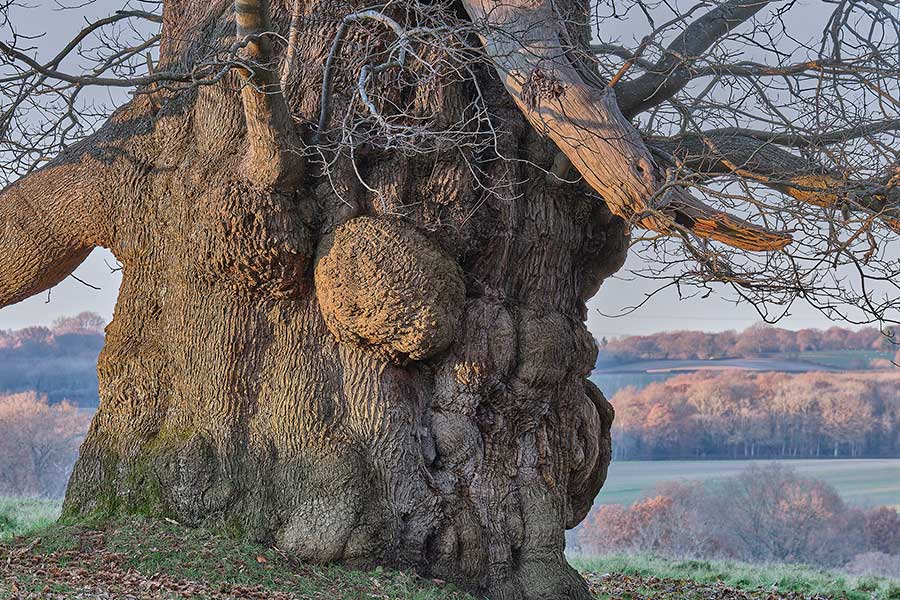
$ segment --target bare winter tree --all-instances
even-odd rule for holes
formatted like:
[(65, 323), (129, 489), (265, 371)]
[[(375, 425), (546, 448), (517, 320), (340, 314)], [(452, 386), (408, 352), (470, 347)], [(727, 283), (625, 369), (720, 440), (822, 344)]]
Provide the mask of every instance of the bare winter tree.
[[(767, 312), (801, 298), (837, 316), (886, 322), (895, 320), (897, 259), (887, 246), (900, 221), (897, 210), (898, 8), (878, 0), (822, 2), (818, 41), (796, 33), (795, 2), (760, 0), (705, 2), (681, 9), (663, 2), (566, 0), (354, 3), (287, 0), (173, 0), (134, 3), (86, 28), (49, 58), (34, 50), (17, 1), (0, 4), (4, 18), (2, 155), (9, 184), (0, 197), (0, 306), (17, 302), (63, 280), (97, 245), (109, 248), (123, 266), (122, 288), (100, 361), (101, 403), (68, 489), (65, 510), (69, 516), (144, 512), (195, 524), (222, 523), (309, 560), (409, 566), (497, 599), (586, 599), (589, 590), (563, 557), (564, 530), (581, 522), (606, 475), (613, 410), (588, 379), (597, 349), (585, 325), (585, 303), (624, 262), (632, 229), (638, 251), (653, 257), (648, 275), (704, 288), (720, 281)], [(90, 90), (113, 86), (132, 90), (133, 98), (104, 121)], [(616, 38), (620, 23), (646, 19), (646, 36), (633, 44)]]

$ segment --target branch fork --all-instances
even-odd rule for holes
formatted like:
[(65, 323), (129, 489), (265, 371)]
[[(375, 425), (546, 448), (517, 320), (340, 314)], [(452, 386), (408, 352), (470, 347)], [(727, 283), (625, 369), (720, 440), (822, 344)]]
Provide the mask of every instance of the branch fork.
[(274, 61), (270, 38), (271, 28), (267, 12), (266, 0), (236, 0), (234, 4), (238, 39), (243, 41), (242, 55), (248, 66), (235, 68), (244, 84), (240, 92), (246, 121), (250, 149), (244, 165), (245, 175), (259, 185), (291, 188), (303, 178), (305, 162), (302, 155), (303, 143), (295, 131), (290, 110), (286, 102), (276, 70), (271, 67)]
[[(716, 240), (738, 248), (754, 251), (782, 250), (792, 239), (788, 233), (772, 231), (709, 207), (680, 187), (674, 186), (665, 195), (667, 205), (653, 210), (648, 204), (665, 184), (664, 177), (640, 135), (622, 114), (612, 87), (592, 87), (563, 53), (566, 36), (549, 0), (517, 0), (496, 4), (490, 0), (464, 0), (463, 5), (479, 32), (486, 53), (493, 63), (508, 92), (534, 128), (554, 141), (589, 185), (603, 197), (612, 212), (638, 225), (667, 235), (685, 229), (700, 237)], [(541, 78), (554, 83), (551, 94), (542, 94), (538, 103), (530, 89), (534, 73), (541, 73)]]

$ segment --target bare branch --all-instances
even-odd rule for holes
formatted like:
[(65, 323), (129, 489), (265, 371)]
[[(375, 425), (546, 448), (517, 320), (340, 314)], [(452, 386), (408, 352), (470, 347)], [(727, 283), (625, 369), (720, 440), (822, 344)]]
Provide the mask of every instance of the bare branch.
[(748, 138), (766, 143), (797, 148), (817, 148), (822, 146), (845, 143), (860, 138), (868, 137), (883, 133), (900, 131), (900, 119), (889, 119), (885, 120), (861, 123), (856, 126), (819, 133), (791, 133), (779, 131), (767, 131), (733, 127), (729, 128), (721, 128), (705, 131), (701, 135), (712, 138), (721, 138), (730, 136)]
[(620, 112), (611, 88), (594, 89), (583, 80), (567, 53), (559, 23), (549, 2), (531, 3), (527, 7), (516, 2), (493, 4), (480, 0), (466, 0), (463, 5), (479, 29), (486, 51), (516, 103), (535, 128), (552, 139), (594, 190), (601, 194), (613, 212), (646, 228), (668, 235), (682, 228), (702, 237), (714, 239), (747, 250), (780, 250), (792, 240), (789, 235), (773, 232), (708, 207), (678, 186), (664, 186), (664, 179), (640, 136)]
[(616, 89), (619, 105), (624, 115), (629, 118), (652, 107), (669, 98), (683, 88), (692, 78), (689, 68), (693, 61), (702, 55), (722, 37), (752, 17), (769, 4), (772, 0), (731, 0), (721, 4), (689, 25), (668, 47), (659, 61), (644, 75), (634, 80), (622, 82)]
[(248, 177), (261, 185), (290, 185), (302, 179), (304, 161), (301, 154), (302, 144), (294, 129), (291, 114), (283, 96), (273, 63), (270, 35), (271, 29), (264, 0), (235, 0), (235, 8), (238, 39), (246, 42), (243, 52), (251, 66), (236, 68), (244, 83), (241, 94), (247, 126), (250, 150), (245, 168)]
[(677, 158), (680, 164), (695, 172), (706, 175), (730, 174), (751, 179), (782, 192), (799, 201), (826, 208), (843, 204), (853, 210), (861, 210), (885, 219), (889, 226), (900, 229), (900, 189), (887, 187), (882, 181), (852, 181), (844, 179), (821, 164), (792, 154), (770, 143), (760, 141), (748, 136), (724, 134), (719, 131), (700, 134), (688, 134), (669, 139), (655, 138), (647, 140), (650, 145)]

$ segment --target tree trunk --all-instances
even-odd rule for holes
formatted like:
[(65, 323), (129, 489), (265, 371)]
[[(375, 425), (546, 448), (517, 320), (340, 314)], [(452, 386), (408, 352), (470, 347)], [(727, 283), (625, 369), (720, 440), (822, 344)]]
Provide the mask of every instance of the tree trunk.
[[(117, 112), (100, 133), (3, 194), (0, 215), (6, 231), (0, 261), (0, 306), (55, 284), (99, 244), (110, 248), (124, 266), (120, 295), (99, 364), (101, 402), (68, 489), (64, 511), (68, 515), (162, 514), (189, 524), (220, 526), (311, 561), (410, 567), (496, 599), (587, 599), (587, 586), (564, 558), (564, 531), (582, 521), (607, 474), (613, 409), (586, 377), (593, 367), (597, 346), (585, 326), (586, 302), (625, 259), (626, 225), (583, 186), (548, 176), (558, 150), (533, 132), (491, 68), (478, 71), (479, 84), (499, 134), (494, 154), (475, 156), (458, 147), (418, 156), (358, 147), (356, 169), (378, 196), (359, 183), (347, 158), (339, 159), (329, 180), (311, 164), (301, 179), (282, 176), (278, 163), (260, 175), (261, 153), (249, 148), (268, 121), (245, 114), (268, 100), (241, 88), (239, 75), (179, 94), (142, 94)], [(166, 2), (160, 70), (189, 66), (208, 46), (227, 47), (235, 35), (230, 2)], [(283, 92), (295, 122), (317, 122), (323, 61), (347, 7), (324, 1), (305, 6), (294, 75)], [(474, 94), (471, 83), (451, 82), (439, 89), (403, 89), (408, 104), (437, 119), (457, 119)], [(336, 127), (357, 75), (337, 68), (333, 113)], [(49, 225), (26, 219), (33, 206), (58, 207), (61, 197), (68, 203)], [(6, 245), (38, 247), (50, 240), (52, 253), (26, 252), (29, 263), (18, 264)], [(287, 37), (288, 10), (284, 2), (271, 2), (272, 23)], [(472, 184), (473, 167), (483, 173), (488, 189)], [(270, 122), (285, 112), (274, 104), (263, 114)], [(277, 154), (277, 138), (267, 148)]]

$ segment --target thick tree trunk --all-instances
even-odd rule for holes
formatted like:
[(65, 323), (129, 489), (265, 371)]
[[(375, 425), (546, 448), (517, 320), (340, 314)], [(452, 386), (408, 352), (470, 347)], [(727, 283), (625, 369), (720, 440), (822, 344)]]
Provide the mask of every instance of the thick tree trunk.
[[(345, 178), (332, 178), (342, 197), (311, 168), (299, 184), (281, 185), (279, 177), (253, 178), (239, 76), (164, 100), (141, 95), (121, 110), (83, 153), (103, 157), (103, 177), (120, 182), (115, 194), (104, 195), (103, 239), (125, 266), (120, 296), (99, 364), (101, 402), (68, 489), (66, 515), (141, 513), (165, 515), (188, 524), (221, 526), (313, 561), (408, 566), (497, 599), (587, 599), (586, 585), (564, 559), (564, 531), (584, 518), (606, 475), (613, 409), (587, 378), (597, 351), (585, 324), (585, 302), (625, 260), (625, 224), (584, 188), (547, 176), (557, 150), (533, 132), (490, 68), (483, 71), (480, 85), (501, 130), (497, 152), (513, 161), (450, 150), (425, 157), (370, 151), (357, 164), (369, 186), (383, 192), (377, 201), (343, 162)], [(308, 20), (297, 53), (296, 77), (284, 91), (294, 118), (316, 123), (324, 57), (345, 8), (323, 3), (305, 8), (325, 18)], [(228, 3), (168, 2), (162, 63), (189, 63), (204, 45), (233, 34)], [(453, 115), (467, 105), (473, 90), (455, 82), (440, 90), (405, 90), (423, 110)], [(0, 304), (32, 292), (39, 283), (23, 281), (0, 288)], [(489, 192), (471, 185), (472, 164), (494, 185)], [(272, 4), (275, 27), (286, 28), (288, 7)], [(62, 166), (85, 162), (79, 155), (60, 158)], [(84, 255), (80, 241), (70, 253)]]

